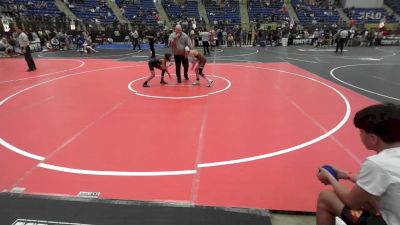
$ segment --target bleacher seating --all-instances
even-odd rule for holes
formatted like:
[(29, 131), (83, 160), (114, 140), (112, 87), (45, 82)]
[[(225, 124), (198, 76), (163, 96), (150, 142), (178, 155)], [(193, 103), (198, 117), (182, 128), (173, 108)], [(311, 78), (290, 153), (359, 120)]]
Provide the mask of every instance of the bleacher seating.
[(184, 17), (192, 17), (199, 18), (198, 6), (196, 5), (199, 4), (195, 1), (189, 1), (184, 4), (180, 5), (175, 4), (173, 1), (163, 1), (163, 6), (169, 18), (173, 21), (177, 21), (183, 18)]
[(389, 23), (396, 23), (396, 19), (393, 15), (389, 15), (387, 11), (383, 8), (352, 8), (350, 9), (346, 9), (347, 14), (350, 19), (355, 20), (358, 24), (371, 23), (378, 23), (382, 20), (380, 19), (386, 18), (386, 22)]
[(209, 20), (211, 24), (214, 24), (214, 21), (226, 21), (228, 20), (230, 24), (240, 24), (241, 22), (240, 14), (239, 1), (229, 0), (222, 5), (218, 5), (213, 2), (208, 4), (206, 4), (206, 9), (208, 17)]
[(76, 1), (76, 6), (72, 8), (70, 8), (73, 13), (80, 19), (86, 22), (92, 22), (96, 19), (100, 21), (101, 22), (107, 22), (109, 23), (114, 21), (115, 20), (115, 16), (112, 11), (113, 10), (109, 9), (105, 2), (100, 0), (85, 0), (81, 1)]
[(12, 5), (17, 5), (18, 8), (22, 7), (25, 10), (18, 10), (19, 12), (24, 11), (24, 13), (23, 14), (29, 18), (31, 17), (38, 16), (58, 17), (62, 14), (55, 5), (54, 1), (34, 0), (0, 0), (0, 6), (1, 4), (4, 8), (5, 7)]
[(313, 20), (319, 24), (331, 24), (335, 23), (338, 24), (340, 19), (340, 16), (337, 10), (334, 6), (311, 4), (306, 4), (304, 1), (300, 0), (292, 0), (291, 2), (293, 7), (295, 10), (298, 17), (300, 21), (303, 25), (311, 25), (313, 24)]
[(263, 4), (258, 0), (248, 0), (248, 12), (250, 21), (262, 22), (266, 22), (270, 23), (272, 22), (276, 22), (283, 18), (288, 17), (288, 13), (283, 10), (282, 9), (282, 3), (278, 2), (271, 2), (269, 5)]
[(125, 12), (122, 14), (131, 22), (133, 22), (141, 24), (155, 24), (157, 23), (156, 16), (157, 15), (155, 15), (157, 11), (154, 4), (153, 0), (141, 0), (134, 3), (132, 1), (128, 2), (120, 0), (116, 0), (117, 5), (121, 8), (123, 8)]
[(400, 1), (396, 0), (385, 0), (385, 4), (386, 4), (393, 9), (396, 13), (400, 14)]

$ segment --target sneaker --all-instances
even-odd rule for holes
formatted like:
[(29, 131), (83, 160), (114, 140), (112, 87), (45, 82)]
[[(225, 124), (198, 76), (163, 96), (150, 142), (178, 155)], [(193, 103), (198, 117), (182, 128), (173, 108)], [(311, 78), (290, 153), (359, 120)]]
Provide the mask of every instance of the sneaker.
[(197, 79), (194, 83), (191, 84), (193, 85), (200, 85), (200, 83)]
[(188, 76), (185, 76), (185, 80), (189, 80)]
[(159, 84), (163, 84), (161, 85), (169, 84), (163, 80), (159, 82), (161, 83)]
[(209, 80), (208, 82), (208, 86), (206, 87), (211, 87), (211, 86), (213, 82), (213, 80)]
[(149, 87), (151, 86), (146, 83), (145, 83), (141, 86), (145, 87)]

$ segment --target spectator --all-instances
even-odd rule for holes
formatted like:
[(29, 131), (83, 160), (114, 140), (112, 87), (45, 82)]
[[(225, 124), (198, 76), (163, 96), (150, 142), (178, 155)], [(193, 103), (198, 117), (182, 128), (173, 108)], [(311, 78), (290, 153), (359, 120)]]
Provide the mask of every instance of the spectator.
[(141, 49), (141, 47), (139, 43), (139, 34), (137, 30), (134, 30), (134, 32), (131, 32), (130, 35), (133, 48), (134, 51), (136, 48), (137, 45), (140, 51)]
[(356, 113), (354, 120), (354, 124), (360, 131), (360, 137), (362, 142), (367, 149), (375, 151), (377, 154), (367, 158), (362, 165), (358, 176), (354, 176), (342, 170), (333, 167), (338, 179), (346, 179), (356, 183), (350, 191), (344, 186), (329, 172), (325, 168), (320, 168), (320, 172), (317, 175), (319, 180), (326, 185), (331, 185), (334, 190), (330, 191), (325, 190), (320, 193), (317, 204), (317, 213), (316, 215), (317, 225), (324, 225), (335, 224), (335, 216), (339, 216), (345, 221), (347, 225), (356, 225), (365, 220), (372, 219), (381, 221), (380, 224), (395, 225), (400, 224), (400, 133), (400, 105), (388, 104), (380, 104), (367, 107)]
[(50, 42), (51, 44), (52, 49), (60, 49), (60, 43), (56, 36), (54, 36), (51, 40)]
[(7, 36), (3, 36), (0, 40), (0, 51), (4, 51), (4, 52), (8, 57), (12, 57), (10, 56), (12, 55), (14, 50), (13, 51), (13, 46), (9, 43), (6, 37)]

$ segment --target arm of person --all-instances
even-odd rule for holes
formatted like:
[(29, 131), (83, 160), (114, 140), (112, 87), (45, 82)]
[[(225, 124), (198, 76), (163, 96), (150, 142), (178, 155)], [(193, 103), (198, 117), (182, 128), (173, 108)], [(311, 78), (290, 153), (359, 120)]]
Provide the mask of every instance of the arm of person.
[(176, 36), (173, 32), (169, 37), (168, 42), (168, 46), (170, 47), (174, 47), (176, 44)]
[(331, 185), (337, 195), (344, 204), (352, 209), (358, 209), (366, 205), (368, 202), (373, 196), (364, 190), (362, 189), (357, 185), (356, 185), (350, 190), (348, 189), (344, 186), (334, 177), (325, 169), (323, 168), (319, 168), (318, 179), (323, 183), (327, 185)]
[(167, 65), (167, 61), (165, 60), (163, 60), (162, 67), (165, 72), (166, 72), (169, 77), (169, 79), (172, 79), (172, 77), (168, 70), (169, 67), (173, 65), (173, 63), (169, 63), (169, 65)]
[(347, 180), (354, 183), (356, 182), (356, 177), (357, 179), (358, 174), (354, 174), (345, 170), (343, 170), (333, 166), (329, 165), (330, 166), (331, 166), (334, 171), (336, 172), (338, 179), (342, 179)]
[(373, 195), (369, 193), (356, 184), (351, 190), (348, 190), (337, 181), (331, 184), (338, 196), (344, 204), (352, 209), (358, 209), (362, 208), (367, 210), (377, 216), (381, 214), (380, 213), (378, 203), (376, 196)]
[(192, 65), (191, 70), (193, 70), (196, 65), (197, 65), (198, 61), (194, 59), (192, 62)]
[[(320, 168), (318, 175), (319, 180), (323, 183), (332, 185), (335, 192), (340, 199), (344, 204), (352, 209), (358, 209), (362, 208), (367, 209), (376, 215), (380, 215), (379, 208), (377, 202), (377, 198), (387, 185), (385, 181), (385, 176), (375, 168), (371, 170), (371, 163), (368, 162), (363, 164), (370, 164), (367, 166), (363, 166), (360, 175), (361, 179), (357, 181), (354, 176), (350, 178), (353, 182), (357, 182), (351, 190), (348, 189), (341, 184), (326, 170), (324, 168)], [(346, 175), (338, 173), (338, 177)], [(336, 167), (334, 171), (339, 171)]]
[(331, 184), (338, 196), (342, 201), (345, 205), (353, 209), (358, 209), (364, 207), (368, 204), (368, 202), (374, 198), (374, 196), (364, 190), (356, 184), (350, 191), (346, 188), (336, 180), (332, 180)]

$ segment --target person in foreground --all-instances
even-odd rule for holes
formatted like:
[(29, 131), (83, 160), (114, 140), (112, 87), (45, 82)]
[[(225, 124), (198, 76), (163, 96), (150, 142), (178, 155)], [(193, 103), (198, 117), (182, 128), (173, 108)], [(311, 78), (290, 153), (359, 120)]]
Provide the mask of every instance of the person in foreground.
[[(340, 217), (347, 225), (366, 224), (375, 224), (400, 225), (400, 105), (396, 105), (388, 103), (369, 106), (357, 112), (354, 118), (354, 126), (359, 129), (361, 141), (367, 149), (375, 151), (378, 154), (368, 157), (363, 163), (359, 173), (356, 177), (345, 171), (332, 166), (333, 171), (337, 174), (337, 179), (326, 169), (321, 167), (317, 176), (323, 184), (332, 186), (333, 191), (324, 190), (320, 192), (317, 204), (316, 221), (318, 225), (334, 225), (336, 216)], [(350, 191), (337, 180), (345, 179), (355, 182), (355, 184)]]

